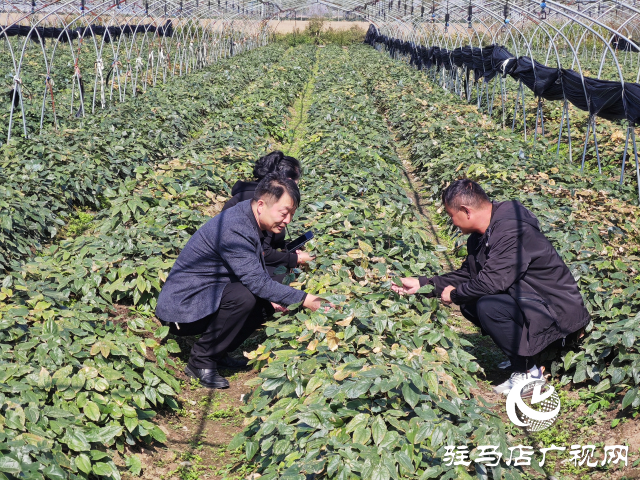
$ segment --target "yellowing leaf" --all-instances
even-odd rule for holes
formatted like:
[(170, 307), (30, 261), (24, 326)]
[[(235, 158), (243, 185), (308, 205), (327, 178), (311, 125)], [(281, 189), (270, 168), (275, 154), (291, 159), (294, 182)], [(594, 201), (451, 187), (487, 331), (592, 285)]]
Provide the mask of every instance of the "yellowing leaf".
[(441, 373), (440, 372), (439, 377), (442, 382), (443, 386), (447, 388), (456, 394), (458, 393), (457, 389), (452, 377), (449, 375), (445, 373)]
[(336, 324), (344, 327), (348, 326), (352, 321), (354, 317), (353, 316), (353, 315), (348, 316), (348, 317), (341, 321), (336, 322)]
[(313, 324), (309, 319), (305, 323), (305, 327), (309, 330), (315, 333), (327, 333), (332, 328), (328, 326), (321, 326)]
[(358, 244), (363, 253), (368, 253), (366, 254), (373, 252), (373, 247), (371, 246), (367, 243), (361, 240), (358, 240)]
[(361, 250), (359, 249), (354, 249), (347, 252), (347, 254), (350, 258), (355, 259), (362, 258), (363, 254)]
[(307, 347), (307, 349), (311, 351), (315, 351), (317, 347), (318, 343), (318, 341), (319, 340), (315, 339), (311, 341)]
[(100, 351), (101, 347), (101, 342), (97, 342), (93, 344), (90, 350), (90, 354), (93, 356), (97, 355)]
[(51, 387), (52, 381), (52, 379), (48, 371), (48, 370), (43, 367), (42, 367), (39, 373), (37, 383), (39, 388), (47, 390)]
[(83, 368), (80, 371), (84, 376), (87, 379), (91, 379), (97, 377), (99, 372), (96, 368), (87, 366)]
[(305, 393), (309, 394), (316, 390), (318, 388), (323, 384), (323, 380), (318, 376), (316, 375), (311, 378), (308, 383), (305, 389)]
[(313, 334), (312, 332), (308, 332), (303, 335), (299, 336), (297, 339), (298, 342), (304, 342), (308, 340)]
[(435, 347), (435, 350), (439, 357), (445, 361), (449, 361), (449, 357), (448, 353), (444, 348), (440, 347)]
[(326, 335), (327, 340), (327, 344), (330, 351), (335, 351), (337, 350), (339, 345), (339, 341), (334, 331), (330, 330)]

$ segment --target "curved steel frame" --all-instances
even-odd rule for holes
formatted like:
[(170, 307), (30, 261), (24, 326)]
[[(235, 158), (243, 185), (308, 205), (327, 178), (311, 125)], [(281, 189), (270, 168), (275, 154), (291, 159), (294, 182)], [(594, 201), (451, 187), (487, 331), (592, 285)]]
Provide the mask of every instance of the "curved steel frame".
[[(0, 42), (2, 46), (0, 68), (3, 77), (11, 80), (7, 97), (10, 101), (5, 129), (7, 141), (18, 132), (26, 137), (52, 125), (57, 128), (61, 117), (74, 115), (80, 117), (114, 102), (120, 102), (172, 77), (184, 75), (218, 60), (269, 43), (269, 8), (256, 1), (240, 3), (236, 0), (161, 0), (128, 1), (124, 0), (55, 0), (50, 3), (34, 7), (24, 3), (2, 3), (4, 12), (0, 12)], [(128, 26), (127, 32), (119, 35), (98, 35), (90, 28), (93, 24), (101, 28)], [(157, 33), (168, 21), (171, 25), (170, 36)], [(22, 26), (22, 36), (9, 36), (17, 26)], [(86, 28), (84, 36), (76, 36), (73, 30)]]

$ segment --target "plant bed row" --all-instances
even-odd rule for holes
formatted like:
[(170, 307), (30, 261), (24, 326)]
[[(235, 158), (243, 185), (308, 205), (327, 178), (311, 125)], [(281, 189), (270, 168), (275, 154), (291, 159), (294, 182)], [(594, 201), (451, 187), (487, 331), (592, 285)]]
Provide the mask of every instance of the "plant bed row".
[[(247, 79), (232, 97), (224, 92), (225, 84), (208, 85), (206, 73), (197, 84), (181, 80), (172, 85), (176, 91), (166, 95), (172, 102), (179, 98), (218, 89), (225, 102), (198, 120), (194, 117), (190, 134), (170, 149), (157, 150), (153, 163), (127, 163), (130, 174), (105, 185), (83, 233), (57, 242), (23, 263), (12, 262), (13, 271), (4, 278), (0, 298), (0, 315), (2, 319), (0, 364), (1, 386), (0, 475), (32, 479), (49, 478), (120, 478), (119, 468), (113, 461), (116, 450), (125, 456), (126, 464), (134, 474), (140, 470), (140, 460), (128, 450), (138, 444), (167, 441), (164, 432), (151, 421), (159, 410), (180, 407), (175, 399), (180, 386), (173, 369), (176, 364), (170, 356), (180, 351), (176, 340), (166, 338), (169, 330), (148, 319), (161, 284), (177, 255), (191, 234), (214, 213), (208, 209), (228, 198), (229, 182), (250, 169), (249, 162), (272, 141), (276, 116), (284, 116), (309, 76), (304, 66), (313, 60), (314, 47), (301, 48), (295, 53), (276, 46), (265, 49), (265, 58), (253, 52), (242, 58), (245, 64), (231, 69), (220, 66), (222, 75), (232, 80)], [(115, 301), (135, 306), (142, 315), (114, 324), (105, 312)], [(198, 102), (185, 102), (184, 111), (198, 110)], [(155, 108), (176, 111), (179, 105), (157, 104)], [(271, 53), (277, 54), (277, 62), (264, 64)], [(236, 143), (230, 150), (227, 139), (233, 138)], [(166, 126), (171, 133), (176, 126)]]
[[(241, 448), (263, 478), (303, 479), (312, 476), (345, 479), (470, 478), (465, 466), (449, 467), (442, 464), (444, 445), (465, 444), (477, 437), (506, 449), (507, 441), (502, 420), (473, 398), (469, 390), (477, 386), (472, 373), (482, 370), (467, 350), (472, 346), (447, 326), (447, 314), (434, 299), (400, 298), (389, 287), (400, 276), (436, 271), (439, 263), (434, 251), (443, 247), (431, 244), (406, 195), (404, 174), (383, 117), (378, 113), (361, 72), (372, 59), (363, 57), (364, 47), (344, 49), (329, 46), (319, 51), (319, 67), (305, 131), (311, 133), (299, 148), (306, 170), (301, 184), (303, 202), (292, 225), (301, 232), (313, 227), (318, 233), (309, 246), (318, 258), (289, 279), (292, 285), (326, 297), (340, 307), (329, 311), (280, 316), (266, 325), (266, 340), (248, 356), (260, 373), (249, 384), (255, 387), (242, 409), (248, 417), (246, 429), (232, 440), (229, 449)], [(495, 467), (494, 474), (508, 479), (521, 478), (517, 469)]]
[(481, 183), (492, 198), (499, 200), (517, 199), (534, 212), (540, 221), (543, 233), (550, 239), (577, 279), (592, 319), (587, 329), (588, 335), (579, 349), (548, 352), (557, 359), (551, 363), (552, 374), (558, 377), (561, 385), (573, 382), (595, 393), (608, 391), (617, 393), (622, 408), (635, 418), (640, 406), (640, 353), (635, 340), (640, 336), (640, 296), (637, 283), (640, 266), (638, 243), (640, 227), (640, 211), (635, 204), (635, 194), (630, 186), (620, 189), (608, 178), (589, 170), (581, 176), (578, 165), (565, 162), (551, 154), (544, 139), (536, 145), (524, 141), (521, 135), (501, 128), (475, 108), (434, 87), (423, 74), (371, 50), (363, 53), (370, 63), (365, 72), (369, 89), (381, 111), (385, 114), (403, 146), (409, 149), (412, 163), (430, 187), (425, 193), (436, 202), (445, 185), (457, 178), (469, 177)]

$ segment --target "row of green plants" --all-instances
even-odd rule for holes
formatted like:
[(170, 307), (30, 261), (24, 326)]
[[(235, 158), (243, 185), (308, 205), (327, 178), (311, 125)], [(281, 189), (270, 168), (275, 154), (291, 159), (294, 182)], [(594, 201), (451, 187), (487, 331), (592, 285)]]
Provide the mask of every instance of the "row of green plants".
[(248, 177), (257, 152), (266, 152), (270, 144), (284, 136), (283, 119), (307, 80), (309, 72), (305, 67), (312, 59), (315, 47), (307, 46), (284, 54), (280, 61), (264, 70), (262, 75), (238, 94), (227, 107), (218, 109), (210, 122), (204, 125), (193, 140), (173, 153), (170, 162), (136, 168), (136, 177), (125, 180), (105, 192), (105, 200), (85, 233), (63, 241), (17, 268), (21, 275), (31, 279), (55, 281), (59, 293), (72, 300), (107, 309), (113, 302), (134, 305), (144, 312), (153, 309), (162, 284), (181, 249), (196, 229), (219, 211), (226, 200), (236, 179)]
[(366, 32), (363, 28), (355, 24), (348, 29), (335, 29), (331, 26), (325, 27), (325, 18), (316, 16), (310, 18), (304, 30), (294, 28), (293, 32), (285, 34), (275, 34), (278, 41), (294, 46), (301, 44), (335, 44), (345, 46), (363, 42)]
[(272, 46), (258, 53), (224, 61), (215, 67), (158, 87), (145, 96), (133, 99), (112, 109), (86, 118), (81, 126), (28, 139), (14, 138), (0, 149), (0, 206), (0, 265), (6, 270), (12, 260), (20, 260), (40, 250), (43, 245), (51, 241), (64, 226), (76, 207), (97, 211), (109, 190), (124, 180), (134, 177), (136, 168), (148, 166), (168, 157), (191, 140), (192, 136), (201, 129), (203, 118), (210, 118), (220, 108), (227, 106), (236, 92), (264, 73), (264, 66), (278, 60), (287, 48), (283, 46)]
[(555, 358), (550, 369), (561, 385), (571, 382), (596, 393), (608, 391), (618, 393), (617, 399), (628, 414), (637, 415), (639, 406), (640, 359), (635, 339), (640, 336), (640, 297), (637, 284), (640, 261), (638, 242), (640, 211), (635, 205), (633, 187), (618, 188), (608, 177), (599, 175), (592, 164), (583, 175), (578, 166), (551, 155), (546, 138), (534, 145), (524, 141), (521, 133), (503, 129), (473, 106), (462, 102), (430, 83), (423, 73), (408, 68), (405, 63), (388, 59), (374, 61), (380, 55), (371, 49), (366, 55), (372, 63), (366, 72), (369, 91), (375, 98), (377, 106), (387, 117), (402, 146), (408, 149), (411, 161), (428, 186), (426, 193), (435, 202), (446, 185), (456, 178), (467, 177), (478, 180), (495, 200), (517, 199), (533, 211), (540, 221), (542, 230), (552, 242), (577, 279), (592, 319), (582, 346), (574, 350), (549, 351), (549, 356)]
[[(103, 43), (103, 36), (87, 37), (70, 43), (64, 40), (46, 39), (44, 44), (21, 37), (2, 38), (0, 45), (0, 75), (4, 80), (0, 86), (0, 144), (6, 142), (12, 101), (16, 102), (12, 123), (12, 136), (23, 136), (23, 106), (28, 136), (38, 135), (43, 132), (83, 125), (83, 118), (94, 110), (102, 110), (101, 89), (104, 88), (105, 104), (110, 107), (133, 95), (134, 83), (137, 96), (154, 86), (194, 69), (197, 51), (195, 47), (181, 46), (177, 39), (180, 30), (176, 30), (174, 37), (159, 37), (154, 33), (137, 33), (134, 37), (123, 35), (110, 42)], [(216, 40), (207, 39), (207, 57), (214, 52), (226, 57), (232, 32)], [(13, 95), (16, 75), (19, 80), (23, 102)], [(83, 88), (84, 114), (81, 105), (77, 71), (81, 76)], [(203, 38), (204, 32), (185, 28), (189, 35)], [(101, 59), (103, 68), (101, 77), (96, 59)], [(159, 58), (160, 49), (165, 56), (164, 61)], [(41, 128), (43, 102), (44, 114)]]
[[(135, 474), (140, 473), (140, 460), (126, 449), (144, 443), (167, 441), (164, 432), (151, 420), (161, 408), (179, 409), (176, 396), (181, 384), (176, 378), (172, 354), (180, 353), (177, 341), (167, 338), (168, 330), (147, 319), (154, 306), (157, 293), (177, 254), (194, 231), (215, 213), (215, 204), (224, 201), (239, 172), (248, 172), (256, 152), (264, 151), (283, 126), (275, 118), (282, 117), (304, 86), (309, 73), (304, 67), (313, 59), (313, 46), (294, 53), (285, 46), (276, 45), (229, 60), (191, 77), (181, 78), (154, 91), (152, 96), (125, 104), (96, 120), (95, 130), (67, 133), (75, 143), (53, 140), (53, 148), (18, 142), (5, 149), (17, 159), (19, 146), (24, 147), (22, 160), (46, 164), (51, 182), (40, 185), (40, 197), (55, 205), (60, 186), (78, 186), (60, 206), (73, 221), (57, 235), (52, 244), (21, 261), (14, 257), (0, 289), (1, 340), (0, 369), (3, 381), (0, 387), (0, 477), (33, 479), (120, 478), (120, 470), (113, 460), (115, 450), (124, 456), (125, 465)], [(142, 316), (112, 318), (106, 313), (116, 301), (123, 307), (134, 306)], [(34, 187), (43, 169), (36, 169), (32, 175), (6, 177)], [(108, 162), (99, 152), (103, 148), (112, 152)], [(75, 207), (91, 207), (72, 217)], [(65, 160), (55, 154), (64, 147)], [(90, 181), (77, 183), (81, 173)], [(95, 159), (92, 165), (85, 165), (87, 157)], [(72, 225), (75, 236), (66, 236)], [(83, 193), (88, 201), (77, 201)], [(112, 134), (101, 139), (104, 130)]]
[[(263, 479), (303, 479), (312, 476), (342, 479), (471, 478), (464, 466), (448, 467), (442, 461), (445, 445), (463, 445), (482, 439), (482, 443), (500, 445), (506, 452), (507, 440), (502, 420), (470, 393), (477, 386), (474, 373), (483, 371), (468, 351), (472, 346), (448, 326), (446, 310), (439, 307), (437, 300), (419, 296), (399, 297), (389, 288), (400, 276), (435, 273), (440, 265), (435, 252), (448, 247), (432, 244), (407, 195), (402, 165), (383, 117), (377, 111), (367, 80), (359, 73), (382, 64), (381, 56), (361, 45), (347, 49), (329, 46), (319, 51), (317, 75), (305, 129), (309, 134), (299, 147), (306, 171), (301, 183), (303, 202), (292, 225), (300, 232), (312, 228), (319, 233), (308, 247), (318, 257), (303, 270), (296, 270), (290, 284), (322, 296), (339, 307), (331, 310), (280, 315), (265, 325), (266, 340), (248, 356), (259, 373), (249, 384), (254, 387), (241, 410), (248, 416), (246, 429), (232, 440), (229, 449), (241, 448)], [(493, 467), (494, 478), (521, 479), (520, 471), (513, 467)]]

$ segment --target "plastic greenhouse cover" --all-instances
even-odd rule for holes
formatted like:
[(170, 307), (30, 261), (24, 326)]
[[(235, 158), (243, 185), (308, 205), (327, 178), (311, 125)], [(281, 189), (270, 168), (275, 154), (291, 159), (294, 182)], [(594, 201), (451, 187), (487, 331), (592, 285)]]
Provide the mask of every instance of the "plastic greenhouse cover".
[(430, 68), (434, 63), (438, 70), (442, 67), (448, 70), (454, 65), (458, 67), (466, 66), (469, 70), (473, 69), (476, 81), (483, 76), (488, 81), (497, 74), (508, 75), (520, 81), (538, 96), (551, 101), (567, 100), (578, 108), (605, 119), (614, 120), (626, 119), (635, 124), (640, 124), (640, 84), (597, 79), (584, 76), (574, 70), (549, 67), (526, 56), (514, 57), (504, 46), (492, 45), (483, 48), (466, 46), (457, 48), (452, 51), (435, 46), (429, 47), (417, 46), (412, 43), (380, 35), (372, 24), (364, 41), (369, 44), (384, 43), (392, 54), (399, 52), (411, 56), (411, 63), (419, 68)]
[(167, 20), (164, 26), (157, 27), (153, 25), (130, 25), (112, 26), (108, 27), (97, 25), (92, 25), (85, 27), (81, 27), (71, 30), (65, 28), (45, 27), (35, 27), (18, 25), (14, 25), (7, 27), (0, 26), (0, 39), (4, 36), (8, 37), (15, 36), (27, 37), (34, 41), (40, 41), (44, 43), (46, 38), (58, 39), (68, 41), (93, 35), (105, 36), (104, 41), (108, 42), (122, 35), (130, 35), (140, 32), (158, 32), (159, 36), (173, 37), (173, 26), (171, 20)]

